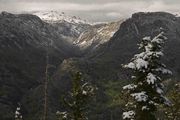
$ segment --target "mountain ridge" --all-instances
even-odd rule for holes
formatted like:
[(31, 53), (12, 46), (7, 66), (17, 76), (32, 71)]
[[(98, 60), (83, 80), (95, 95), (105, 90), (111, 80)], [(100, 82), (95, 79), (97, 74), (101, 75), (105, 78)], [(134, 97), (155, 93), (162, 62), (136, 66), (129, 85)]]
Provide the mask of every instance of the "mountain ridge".
[(57, 11), (36, 11), (34, 12), (30, 12), (30, 13), (39, 17), (44, 21), (48, 22), (49, 23), (60, 23), (65, 21), (73, 24), (91, 24), (85, 20), (83, 20), (79, 17), (67, 15), (63, 12)]

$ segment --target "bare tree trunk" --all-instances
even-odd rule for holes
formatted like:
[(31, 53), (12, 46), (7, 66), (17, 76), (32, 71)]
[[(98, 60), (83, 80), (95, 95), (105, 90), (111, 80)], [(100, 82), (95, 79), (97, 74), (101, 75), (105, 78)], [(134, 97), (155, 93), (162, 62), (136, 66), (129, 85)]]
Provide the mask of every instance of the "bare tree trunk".
[(48, 71), (49, 65), (49, 45), (48, 43), (47, 49), (46, 53), (47, 51), (46, 58), (46, 67), (45, 74), (44, 89), (44, 107), (43, 120), (47, 120), (48, 105), (48, 85), (49, 75)]

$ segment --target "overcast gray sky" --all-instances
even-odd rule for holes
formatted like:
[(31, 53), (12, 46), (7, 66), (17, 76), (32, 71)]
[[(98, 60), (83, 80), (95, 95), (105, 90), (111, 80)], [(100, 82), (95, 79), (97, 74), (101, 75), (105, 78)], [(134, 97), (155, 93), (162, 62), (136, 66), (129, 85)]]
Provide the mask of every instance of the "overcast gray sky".
[(180, 13), (180, 0), (0, 0), (0, 11), (18, 12), (31, 11), (40, 11), (55, 10), (62, 11), (68, 14), (73, 15), (79, 16), (84, 19), (86, 19), (90, 21), (101, 22), (118, 20), (118, 19), (130, 17), (132, 13), (139, 12), (145, 12), (164, 11), (174, 13)]

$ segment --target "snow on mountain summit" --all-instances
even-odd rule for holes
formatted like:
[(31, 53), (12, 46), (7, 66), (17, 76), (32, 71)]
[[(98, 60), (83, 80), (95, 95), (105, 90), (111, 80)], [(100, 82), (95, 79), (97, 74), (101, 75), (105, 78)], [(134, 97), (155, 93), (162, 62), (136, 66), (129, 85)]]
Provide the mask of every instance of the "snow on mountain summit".
[(64, 12), (54, 11), (37, 11), (32, 13), (32, 14), (36, 15), (42, 19), (43, 20), (49, 23), (60, 23), (65, 21), (65, 22), (77, 24), (90, 24), (85, 20), (83, 20), (79, 17), (66, 15)]

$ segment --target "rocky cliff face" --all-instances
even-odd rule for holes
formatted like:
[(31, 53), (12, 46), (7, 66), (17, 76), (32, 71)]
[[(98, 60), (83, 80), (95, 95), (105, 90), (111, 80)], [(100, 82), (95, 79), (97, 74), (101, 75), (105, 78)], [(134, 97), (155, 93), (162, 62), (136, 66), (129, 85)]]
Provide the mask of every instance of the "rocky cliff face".
[(74, 44), (80, 48), (80, 50), (87, 54), (87, 53), (91, 52), (90, 53), (96, 50), (97, 49), (103, 44), (109, 41), (110, 39), (119, 28), (121, 23), (124, 21), (122, 20), (120, 21), (114, 22), (103, 24), (92, 25), (92, 27), (81, 33), (81, 34), (75, 42), (74, 40)]

